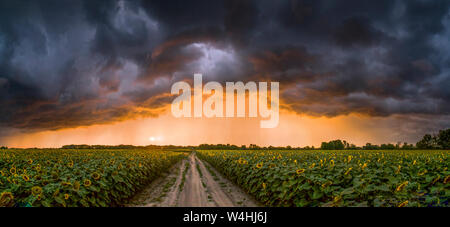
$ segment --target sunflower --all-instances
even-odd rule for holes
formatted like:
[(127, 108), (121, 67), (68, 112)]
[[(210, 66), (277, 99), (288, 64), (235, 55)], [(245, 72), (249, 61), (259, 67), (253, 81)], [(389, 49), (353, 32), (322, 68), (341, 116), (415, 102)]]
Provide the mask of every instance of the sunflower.
[(362, 166), (362, 170), (363, 170), (367, 167), (367, 163), (364, 163)]
[(336, 203), (340, 202), (342, 198), (341, 196), (336, 196), (333, 198), (333, 202)]
[(38, 186), (33, 186), (31, 190), (32, 194), (33, 195), (35, 196), (41, 194), (43, 190), (42, 189), (42, 188)]
[(53, 197), (57, 197), (59, 195), (60, 191), (59, 189), (56, 189), (54, 193), (53, 192)]
[(326, 182), (321, 185), (323, 189), (324, 188), (325, 188), (331, 185), (333, 183), (330, 181), (328, 181)]
[(262, 162), (259, 163), (255, 166), (259, 169), (262, 168), (263, 164)]
[(418, 176), (421, 176), (428, 172), (427, 170), (423, 170), (423, 171), (418, 173)]
[(95, 180), (99, 180), (101, 177), (101, 175), (99, 173), (95, 172), (92, 174), (92, 178)]
[(31, 165), (33, 162), (32, 158), (31, 160), (30, 158), (28, 161), (28, 165), (29, 163)]
[(70, 168), (72, 168), (74, 164), (73, 161), (71, 161), (66, 165)]
[(0, 206), (11, 206), (13, 202), (14, 198), (13, 194), (10, 192), (5, 191), (0, 194)]
[(305, 172), (305, 169), (297, 169), (296, 172), (297, 175), (299, 175)]
[(446, 184), (450, 182), (450, 175), (449, 175), (447, 176), (446, 176), (444, 180), (444, 184)]
[(64, 186), (70, 186), (73, 184), (70, 182), (62, 182), (61, 185)]
[(345, 173), (344, 175), (348, 175), (352, 169), (352, 167), (350, 167)]
[(408, 183), (410, 182), (406, 181), (404, 182), (397, 187), (396, 190), (397, 192), (403, 190), (404, 187), (408, 185)]
[(407, 200), (403, 202), (398, 205), (398, 207), (406, 207), (404, 206), (408, 205), (409, 201)]
[(398, 174), (400, 172), (401, 168), (401, 166), (399, 165), (395, 173)]
[(11, 168), (10, 169), (10, 173), (12, 174), (16, 174), (16, 169), (17, 168), (13, 167)]
[(74, 190), (78, 191), (80, 187), (80, 182), (79, 181), (75, 181), (73, 185)]
[(440, 178), (440, 175), (438, 175), (431, 183), (431, 184), (435, 184)]
[(85, 179), (83, 184), (84, 184), (85, 187), (87, 187), (91, 186), (92, 182), (88, 179)]
[(28, 182), (30, 180), (29, 176), (25, 175), (22, 176), (22, 177), (24, 181)]
[(70, 195), (66, 193), (65, 195), (64, 193), (64, 199), (67, 200), (69, 199)]

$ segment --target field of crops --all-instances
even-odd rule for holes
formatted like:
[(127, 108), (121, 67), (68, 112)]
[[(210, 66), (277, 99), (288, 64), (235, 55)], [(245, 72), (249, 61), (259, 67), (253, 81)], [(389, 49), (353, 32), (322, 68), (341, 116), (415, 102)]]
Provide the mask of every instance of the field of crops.
[(228, 178), (236, 183), (262, 203), (269, 206), (376, 206), (389, 207), (448, 206), (450, 195), (450, 171), (448, 170), (450, 151), (434, 150), (419, 150), (403, 151), (399, 150), (373, 151), (321, 151), (317, 150), (307, 151), (224, 151), (202, 150), (197, 152), (198, 156), (209, 163)]
[(150, 182), (182, 158), (186, 157), (186, 153), (143, 149), (117, 150), (77, 150), (55, 149), (34, 149), (20, 150), (8, 149), (0, 152), (0, 206), (115, 206), (120, 205), (122, 201), (128, 198), (141, 188)]

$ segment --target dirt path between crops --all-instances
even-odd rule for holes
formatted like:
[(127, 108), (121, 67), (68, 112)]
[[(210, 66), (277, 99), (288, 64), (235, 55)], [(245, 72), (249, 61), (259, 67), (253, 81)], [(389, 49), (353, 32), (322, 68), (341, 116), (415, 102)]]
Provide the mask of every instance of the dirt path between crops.
[(163, 207), (237, 207), (254, 207), (260, 205), (243, 191), (221, 175), (209, 164), (202, 161), (193, 153), (186, 159), (177, 164), (167, 173), (153, 182), (143, 190), (132, 198), (125, 206), (152, 207), (156, 206)]

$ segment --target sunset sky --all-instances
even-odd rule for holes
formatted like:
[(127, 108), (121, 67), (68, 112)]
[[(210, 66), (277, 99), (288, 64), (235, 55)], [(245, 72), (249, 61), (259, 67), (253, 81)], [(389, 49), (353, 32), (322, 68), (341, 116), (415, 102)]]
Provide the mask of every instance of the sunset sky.
[[(12, 147), (57, 147), (68, 144), (131, 144), (140, 145), (155, 144), (194, 145), (205, 143), (256, 144), (266, 146), (319, 146), (321, 141), (344, 139), (356, 145), (405, 142), (414, 143), (426, 133), (433, 133), (450, 126), (450, 0), (397, 0), (376, 1), (370, 0), (320, 1), (314, 0), (256, 1), (113, 1), (69, 0), (39, 1), (0, 1), (0, 145)], [(192, 82), (194, 73), (202, 73), (204, 82), (275, 81), (280, 83), (280, 121), (278, 127), (271, 129), (260, 129), (260, 118), (173, 118), (169, 107), (175, 96), (170, 94), (172, 84), (178, 81)]]

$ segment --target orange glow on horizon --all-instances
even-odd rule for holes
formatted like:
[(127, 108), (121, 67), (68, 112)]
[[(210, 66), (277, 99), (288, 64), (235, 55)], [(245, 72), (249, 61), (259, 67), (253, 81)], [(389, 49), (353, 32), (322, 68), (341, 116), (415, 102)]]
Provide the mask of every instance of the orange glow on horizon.
[(243, 145), (256, 144), (260, 146), (313, 146), (318, 147), (322, 141), (327, 141), (335, 139), (342, 139), (357, 145), (363, 145), (367, 142), (375, 143), (396, 142), (392, 140), (389, 127), (380, 125), (370, 117), (354, 115), (334, 117), (335, 118), (301, 116), (281, 110), (279, 126), (273, 129), (261, 129), (259, 126), (260, 118), (175, 118), (168, 112), (156, 118), (144, 118), (126, 121), (105, 125), (98, 125), (53, 131), (46, 131), (34, 133), (12, 135), (3, 139), (2, 144), (11, 147), (23, 148), (32, 147), (59, 147), (70, 144), (86, 144), (117, 145), (121, 144), (144, 145), (154, 144), (159, 145), (196, 145), (204, 143), (213, 144), (228, 144)]

